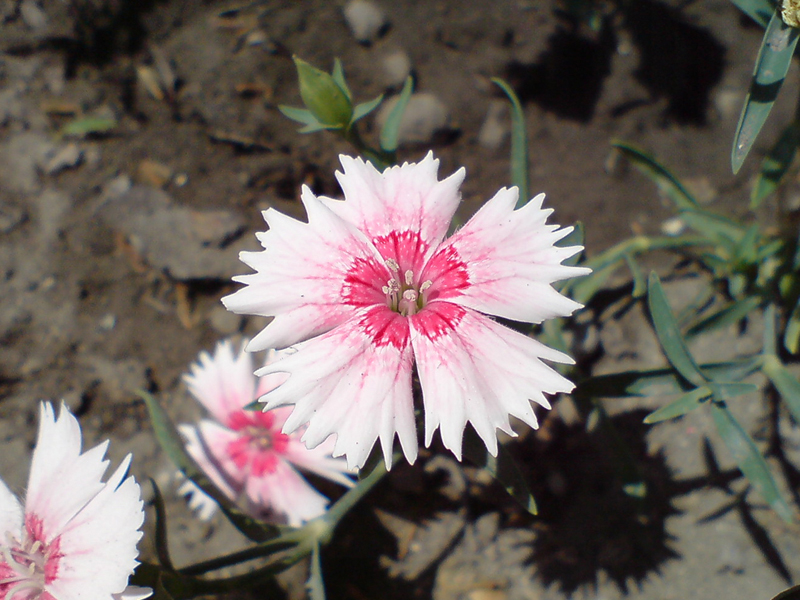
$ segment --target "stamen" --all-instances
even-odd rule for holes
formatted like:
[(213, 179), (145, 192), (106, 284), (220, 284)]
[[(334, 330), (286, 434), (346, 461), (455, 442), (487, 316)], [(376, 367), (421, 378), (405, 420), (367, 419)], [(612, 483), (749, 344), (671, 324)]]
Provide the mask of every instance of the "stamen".
[(432, 286), (432, 281), (430, 280), (426, 280), (426, 281), (422, 283), (419, 289), (420, 292), (424, 292)]
[(413, 271), (409, 270), (407, 270), (404, 275), (406, 285), (410, 286), (413, 285)]
[(397, 261), (391, 258), (390, 258), (385, 261), (386, 266), (391, 270), (391, 271), (396, 273), (399, 272), (399, 265)]

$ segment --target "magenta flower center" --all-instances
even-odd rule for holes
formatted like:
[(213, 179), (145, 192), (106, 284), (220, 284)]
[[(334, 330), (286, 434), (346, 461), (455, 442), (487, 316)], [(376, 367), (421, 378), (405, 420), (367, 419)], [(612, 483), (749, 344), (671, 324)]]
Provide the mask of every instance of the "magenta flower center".
[(237, 438), (229, 443), (226, 449), (229, 457), (239, 469), (248, 470), (252, 476), (258, 477), (275, 471), (281, 456), (286, 452), (289, 442), (289, 436), (280, 432), (275, 425), (274, 415), (270, 413), (240, 411), (230, 416), (229, 427), (239, 434)]
[(42, 541), (43, 537), (41, 520), (35, 516), (27, 516), (25, 526), (20, 540), (7, 531), (5, 540), (0, 541), (0, 600), (46, 600), (52, 597), (45, 590), (45, 586), (54, 580), (58, 571), (58, 564), (62, 555), (59, 551), (59, 537), (47, 545)]

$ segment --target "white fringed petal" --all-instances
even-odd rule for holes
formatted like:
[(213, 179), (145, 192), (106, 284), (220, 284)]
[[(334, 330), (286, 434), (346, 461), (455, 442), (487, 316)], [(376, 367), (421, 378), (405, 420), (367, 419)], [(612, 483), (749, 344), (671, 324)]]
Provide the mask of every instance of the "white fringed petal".
[[(460, 459), (463, 433), (467, 422), (471, 423), (493, 456), (497, 453), (497, 428), (513, 436), (508, 415), (515, 416), (536, 429), (537, 421), (530, 404), (531, 400), (545, 407), (551, 407), (543, 393), (570, 392), (574, 387), (572, 383), (543, 363), (542, 359), (570, 364), (572, 360), (567, 356), (469, 309), (454, 312), (451, 304), (439, 301), (428, 306), (424, 317), (411, 319), (412, 343), (423, 393), (426, 445), (430, 444), (434, 431), (439, 428), (443, 443)], [(454, 327), (440, 327), (440, 316)]]
[(213, 356), (207, 352), (201, 352), (197, 362), (192, 365), (190, 374), (184, 375), (184, 380), (192, 394), (219, 423), (227, 423), (230, 415), (240, 410), (254, 399), (256, 383), (252, 373), (252, 361), (250, 355), (243, 351), (237, 353), (229, 339), (218, 343)]
[(540, 194), (521, 208), (514, 210), (519, 190), (513, 188), (501, 190), (470, 219), (466, 225), (443, 244), (439, 251), (445, 252), (452, 247), (467, 267), (469, 283), (458, 295), (448, 299), (481, 312), (523, 322), (538, 323), (550, 318), (571, 315), (581, 304), (559, 294), (549, 285), (556, 281), (589, 273), (587, 268), (560, 265), (562, 261), (582, 250), (580, 246), (558, 248), (554, 244), (570, 232), (571, 228), (558, 229), (556, 225), (546, 225), (547, 218), (552, 211), (540, 208), (545, 194)]
[(459, 188), (465, 176), (465, 169), (460, 169), (444, 180), (439, 181), (437, 177), (439, 162), (430, 151), (419, 163), (408, 163), (388, 168), (381, 173), (371, 164), (362, 159), (341, 155), (340, 159), (344, 172), (337, 172), (336, 176), (345, 195), (345, 201), (322, 197), (322, 201), (342, 218), (364, 233), (370, 240), (394, 231), (415, 231), (427, 244), (436, 245), (443, 239), (461, 199)]
[[(333, 456), (345, 456), (349, 469), (359, 468), (363, 466), (376, 440), (380, 439), (387, 465), (391, 465), (393, 441), (396, 433), (406, 457), (412, 464), (417, 457), (417, 445), (411, 390), (411, 349), (407, 341), (399, 347), (391, 343), (377, 344), (365, 324), (377, 316), (371, 313), (363, 313), (329, 333), (300, 344), (280, 360), (257, 371), (258, 376), (280, 371), (291, 375), (285, 383), (263, 397), (268, 409), (293, 403), (296, 407), (284, 426), (284, 431), (291, 432), (307, 422), (308, 426), (301, 439), (311, 449), (336, 434)], [(398, 315), (385, 310), (400, 321), (393, 326), (406, 327)], [(393, 323), (385, 323), (383, 327), (390, 328)]]

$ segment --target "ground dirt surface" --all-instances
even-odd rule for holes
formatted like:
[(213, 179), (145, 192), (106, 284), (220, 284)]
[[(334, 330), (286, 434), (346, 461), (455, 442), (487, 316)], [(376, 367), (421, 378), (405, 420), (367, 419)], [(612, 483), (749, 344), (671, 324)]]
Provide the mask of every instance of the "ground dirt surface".
[[(444, 176), (464, 165), (462, 221), (509, 180), (509, 112), (491, 77), (506, 77), (523, 99), (530, 144), (531, 193), (545, 191), (557, 224), (585, 223), (588, 256), (636, 233), (657, 233), (673, 214), (654, 186), (612, 151), (611, 140), (628, 140), (654, 154), (712, 206), (746, 219), (751, 181), (761, 159), (790, 118), (797, 89), (796, 64), (754, 151), (737, 177), (730, 170), (730, 146), (763, 32), (726, 0), (669, 1), (639, 0), (610, 17), (597, 32), (569, 20), (559, 2), (528, 0), (379, 2), (388, 23), (370, 44), (358, 43), (347, 26), (340, 1), (84, 0), (0, 0), (0, 475), (15, 490), (24, 490), (40, 399), (63, 400), (79, 416), (89, 445), (110, 437), (113, 461), (133, 451), (136, 478), (155, 477), (168, 497), (171, 547), (178, 565), (242, 547), (246, 542), (221, 519), (199, 523), (174, 493), (173, 469), (154, 441), (137, 388), (155, 393), (178, 423), (201, 416), (180, 378), (197, 355), (227, 336), (253, 337), (266, 323), (226, 313), (219, 298), (237, 289), (230, 277), (247, 272), (237, 251), (258, 248), (254, 233), (266, 228), (259, 212), (269, 206), (300, 217), (299, 188), (304, 183), (331, 197), (340, 194), (334, 173), (348, 146), (330, 133), (303, 134), (277, 111), (278, 104), (301, 105), (291, 54), (327, 70), (340, 57), (354, 95), (361, 100), (396, 94), (407, 58), (419, 92), (431, 94), (446, 112), (439, 126), (400, 147), (400, 160), (416, 161), (432, 147)], [(342, 525), (322, 556), (329, 598), (472, 600), (591, 598), (769, 599), (800, 576), (800, 529), (784, 523), (752, 494), (738, 502), (745, 484), (717, 440), (707, 412), (653, 427), (641, 424), (646, 409), (663, 402), (610, 404), (613, 418), (645, 476), (650, 494), (640, 503), (623, 494), (603, 436), (579, 423), (569, 399), (558, 399), (539, 430), (511, 443), (540, 503), (540, 516), (531, 518), (478, 469), (462, 466), (440, 448), (424, 452), (416, 467), (398, 466)], [(578, 351), (592, 356), (594, 372), (665, 365), (640, 306), (617, 317), (607, 317)], [(739, 355), (760, 343), (753, 332), (728, 331), (694, 348), (704, 362)], [(769, 405), (756, 395), (737, 398), (731, 407), (757, 438), (769, 414)], [(302, 598), (306, 565), (301, 563), (275, 585), (241, 597)], [(62, 127), (79, 118), (112, 119), (116, 126), (100, 135), (61, 136)], [(666, 287), (674, 304), (687, 303), (698, 283), (690, 279)], [(367, 140), (378, 136), (373, 114), (362, 122)], [(672, 261), (656, 258), (652, 264), (666, 273)], [(143, 556), (153, 558), (152, 544), (142, 542)], [(342, 491), (323, 484), (323, 491), (335, 497)], [(767, 204), (761, 216), (768, 221), (775, 208)], [(800, 444), (798, 431), (790, 430), (786, 438)]]

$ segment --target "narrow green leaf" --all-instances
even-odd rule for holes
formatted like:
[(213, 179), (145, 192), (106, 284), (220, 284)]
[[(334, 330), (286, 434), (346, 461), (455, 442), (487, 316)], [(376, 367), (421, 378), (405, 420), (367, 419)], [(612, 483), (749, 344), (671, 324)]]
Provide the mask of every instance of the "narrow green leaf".
[(761, 202), (776, 190), (795, 157), (800, 137), (800, 126), (796, 121), (786, 127), (776, 143), (762, 161), (761, 168), (751, 193), (750, 209), (755, 210)]
[(144, 391), (140, 390), (136, 393), (143, 399), (147, 407), (154, 433), (162, 449), (181, 472), (201, 489), (205, 493), (217, 502), (223, 512), (235, 527), (251, 540), (259, 542), (265, 541), (274, 537), (280, 533), (280, 529), (275, 526), (257, 521), (246, 514), (223, 494), (203, 472), (186, 450), (182, 438), (167, 414), (155, 397)]
[(800, 423), (800, 383), (780, 361), (778, 357), (774, 355), (765, 355), (763, 362), (763, 372), (775, 387), (786, 404), (796, 422)]
[(680, 209), (691, 209), (699, 207), (697, 201), (676, 177), (652, 157), (639, 148), (625, 142), (615, 140), (610, 143), (633, 163), (635, 167), (653, 181), (662, 192)]
[(735, 248), (734, 259), (740, 266), (748, 266), (756, 263), (758, 256), (758, 251), (760, 239), (760, 232), (758, 224), (754, 223), (746, 229), (742, 238)]
[(742, 300), (731, 302), (721, 309), (717, 311), (693, 325), (687, 332), (687, 336), (694, 336), (709, 331), (721, 328), (740, 321), (760, 306), (762, 301), (759, 297), (748, 297)]
[(657, 274), (652, 272), (649, 279), (648, 304), (659, 341), (668, 360), (685, 379), (699, 388), (706, 382), (706, 378), (699, 369), (687, 348), (684, 340), (680, 333), (677, 323), (669, 305)]
[(351, 125), (373, 111), (379, 106), (383, 99), (383, 94), (382, 94), (370, 101), (364, 102), (357, 105), (354, 108), (353, 116), (351, 121)]
[(501, 88), (512, 104), (511, 119), (512, 123), (511, 142), (511, 183), (519, 189), (519, 198), (515, 208), (519, 208), (527, 203), (530, 199), (529, 193), (528, 152), (527, 133), (523, 108), (513, 88), (506, 82), (499, 78), (492, 78), (491, 81)]
[(798, 31), (785, 24), (781, 18), (780, 7), (776, 7), (767, 26), (760, 50), (756, 62), (750, 89), (746, 97), (734, 139), (731, 159), (733, 172), (738, 172), (768, 116), (776, 99), (787, 73), (798, 39)]
[(463, 446), (464, 457), (475, 465), (486, 470), (505, 488), (506, 492), (531, 514), (536, 515), (537, 511), (536, 503), (525, 477), (520, 470), (514, 459), (501, 443), (499, 447), (497, 457), (493, 457), (486, 448), (484, 443), (470, 426), (465, 431)]
[(630, 254), (626, 254), (625, 259), (631, 272), (633, 281), (632, 298), (642, 298), (647, 292), (647, 281), (644, 276), (642, 271), (634, 257)]
[(316, 117), (307, 109), (300, 108), (284, 105), (279, 105), (278, 110), (286, 117), (297, 122), (299, 122), (305, 125), (315, 125), (319, 123)]
[(749, 383), (715, 383), (708, 383), (707, 386), (710, 390), (715, 400), (721, 402), (741, 395), (758, 392), (759, 387)]
[(768, 0), (731, 0), (732, 3), (749, 16), (758, 24), (766, 28), (769, 23), (770, 19), (774, 10), (774, 4)]
[(708, 386), (701, 386), (684, 394), (679, 398), (665, 406), (651, 413), (645, 417), (644, 423), (648, 424), (652, 424), (682, 416), (700, 406), (711, 398), (712, 393)]
[(59, 136), (73, 136), (82, 137), (93, 134), (102, 134), (107, 133), (112, 130), (117, 126), (116, 120), (112, 118), (93, 117), (81, 118), (66, 123), (59, 131)]
[(713, 239), (722, 244), (728, 249), (731, 254), (735, 251), (736, 245), (741, 242), (745, 235), (745, 229), (732, 220), (717, 214), (701, 210), (685, 210), (680, 212), (680, 218), (690, 227), (699, 233)]
[[(610, 277), (620, 266), (621, 260), (617, 261), (609, 264), (598, 270), (593, 270), (593, 272), (585, 276), (575, 279), (570, 288), (570, 294), (575, 301), (586, 305), (597, 292), (607, 281)], [(624, 256), (619, 258), (624, 259)]]
[(740, 469), (746, 477), (778, 515), (788, 522), (792, 522), (792, 512), (788, 505), (781, 495), (765, 461), (752, 439), (742, 427), (730, 411), (724, 404), (714, 403), (711, 407), (713, 417), (719, 433)]
[(784, 334), (784, 347), (792, 354), (797, 354), (800, 349), (800, 298), (791, 313)]
[[(686, 381), (671, 368), (642, 371), (629, 371), (591, 377), (580, 382), (573, 394), (586, 398), (642, 397), (661, 394), (666, 395), (686, 392)], [(704, 364), (700, 366), (701, 371), (713, 382), (731, 382), (743, 379), (760, 369), (762, 364), (762, 357), (758, 356), (742, 360), (723, 363)]]
[(352, 94), (346, 82), (342, 64), (339, 58), (334, 58), (334, 66), (332, 72), (332, 78), (345, 94), (348, 100), (352, 102)]
[(380, 133), (380, 148), (386, 152), (392, 153), (396, 151), (398, 146), (399, 140), (398, 136), (400, 124), (407, 105), (413, 91), (413, 79), (410, 75), (406, 80), (396, 103), (389, 114)]
[(298, 130), (298, 133), (306, 134), (326, 130), (338, 130), (342, 128), (340, 126), (332, 125), (327, 125), (320, 123), (314, 123), (303, 127)]
[(309, 577), (306, 583), (306, 588), (308, 592), (308, 596), (310, 600), (325, 600), (326, 597), (320, 557), (320, 545), (316, 541), (311, 554), (311, 561)]
[(155, 547), (160, 566), (168, 571), (174, 572), (175, 570), (169, 553), (167, 529), (167, 523), (166, 510), (163, 496), (158, 486), (154, 480), (150, 477), (150, 481), (153, 488), (153, 503), (155, 511)]

